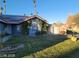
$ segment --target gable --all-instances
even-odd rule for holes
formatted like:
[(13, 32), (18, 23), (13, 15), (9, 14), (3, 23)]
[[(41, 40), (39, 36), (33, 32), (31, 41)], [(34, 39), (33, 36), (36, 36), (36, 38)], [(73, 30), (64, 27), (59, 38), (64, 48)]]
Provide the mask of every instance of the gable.
[(42, 21), (43, 21), (43, 22), (48, 24), (46, 20), (41, 17), (37, 15), (33, 15), (35, 16), (29, 16), (31, 17), (25, 20), (26, 21), (33, 20), (34, 19), (38, 19)]

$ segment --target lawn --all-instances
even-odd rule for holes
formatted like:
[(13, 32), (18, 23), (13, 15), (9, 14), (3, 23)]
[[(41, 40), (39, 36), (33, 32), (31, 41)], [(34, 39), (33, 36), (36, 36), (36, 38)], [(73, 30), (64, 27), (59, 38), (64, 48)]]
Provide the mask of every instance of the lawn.
[[(61, 36), (61, 35), (51, 35), (51, 36), (43, 36), (42, 38), (37, 40), (37, 42), (35, 41), (33, 42), (32, 46), (33, 46), (33, 44), (35, 44), (34, 46), (36, 46), (36, 44), (38, 44), (39, 43), (39, 45), (37, 45), (37, 47), (33, 47), (31, 48), (34, 51), (35, 50), (36, 51), (26, 56), (23, 57), (32, 57), (32, 58), (37, 58), (37, 57), (40, 57), (41, 58), (41, 57), (78, 57), (79, 56), (78, 53), (79, 52), (78, 49), (79, 49), (79, 41), (76, 42), (74, 42), (69, 39), (67, 39), (65, 36)], [(40, 40), (39, 42), (38, 40)], [(37, 50), (35, 50), (36, 48)], [(40, 42), (42, 42), (40, 43)], [(40, 38), (40, 37), (39, 37)], [(42, 40), (43, 40), (43, 41)], [(34, 43), (35, 42), (35, 43)], [(49, 42), (49, 43), (48, 43)], [(46, 46), (46, 47), (45, 46)], [(45, 47), (45, 48), (44, 48)], [(40, 49), (41, 48), (41, 49)]]
[(55, 45), (42, 50), (34, 53), (24, 57), (29, 57), (36, 58), (37, 57), (42, 58), (40, 57), (45, 58), (43, 57), (47, 58), (45, 57), (49, 58), (47, 57), (52, 58), (54, 57), (55, 58), (61, 57), (66, 58), (70, 57), (68, 58), (73, 57), (79, 57), (79, 41), (75, 42), (74, 42), (70, 40), (66, 40), (66, 41), (59, 43)]
[[(74, 42), (69, 39), (67, 39), (67, 37), (63, 35), (42, 35), (35, 37), (29, 37), (24, 35), (19, 37), (21, 40), (19, 41), (25, 45), (24, 49), (18, 50), (17, 50), (15, 54), (16, 54), (16, 57), (19, 57), (30, 58), (28, 57), (33, 58), (38, 58), (36, 57), (42, 58), (43, 56), (43, 58), (47, 57), (51, 58), (64, 57), (78, 57), (79, 55), (79, 41)], [(15, 42), (14, 39), (13, 42)]]
[[(47, 48), (51, 46), (61, 42), (65, 40), (66, 38), (66, 36), (56, 35), (49, 35), (51, 36), (47, 35), (42, 35), (35, 37), (30, 37), (26, 36), (22, 35), (24, 36), (20, 36), (20, 39), (22, 39), (21, 43), (22, 42), (23, 42), (25, 46), (24, 49), (20, 50), (19, 49), (16, 53), (16, 57), (23, 57), (36, 52)], [(60, 38), (57, 38), (58, 37)], [(16, 39), (16, 41), (17, 41), (17, 40)]]

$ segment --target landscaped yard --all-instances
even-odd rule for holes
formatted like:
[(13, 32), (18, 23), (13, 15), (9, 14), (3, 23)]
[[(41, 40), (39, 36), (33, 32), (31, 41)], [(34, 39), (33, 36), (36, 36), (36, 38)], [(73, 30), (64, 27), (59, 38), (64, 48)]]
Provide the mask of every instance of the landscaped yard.
[[(69, 39), (65, 38), (67, 37), (63, 35), (43, 35), (35, 37), (22, 36), (18, 37), (22, 40), (19, 41), (25, 45), (24, 49), (18, 50), (17, 50), (15, 54), (17, 58), (18, 57), (23, 57), (30, 58), (28, 57), (32, 58), (41, 57), (39, 58), (44, 57), (79, 57), (79, 41), (74, 42)], [(14, 39), (13, 42), (15, 42)], [(17, 42), (17, 39), (16, 40)]]

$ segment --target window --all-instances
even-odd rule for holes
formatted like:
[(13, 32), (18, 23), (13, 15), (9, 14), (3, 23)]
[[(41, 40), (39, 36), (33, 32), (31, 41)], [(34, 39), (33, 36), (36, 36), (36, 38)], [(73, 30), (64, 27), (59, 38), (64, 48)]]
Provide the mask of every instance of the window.
[(21, 25), (17, 25), (17, 31), (20, 31)]

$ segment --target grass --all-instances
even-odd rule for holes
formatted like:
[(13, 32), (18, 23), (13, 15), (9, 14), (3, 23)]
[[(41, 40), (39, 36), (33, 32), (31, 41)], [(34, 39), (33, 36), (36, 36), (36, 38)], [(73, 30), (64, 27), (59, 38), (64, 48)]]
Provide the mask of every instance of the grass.
[[(74, 51), (79, 52), (74, 49), (79, 49), (79, 40), (78, 42), (74, 42), (70, 40), (65, 40), (67, 41), (62, 42), (48, 48), (42, 50), (34, 53), (24, 57), (29, 57), (36, 58), (36, 57), (40, 58), (43, 57), (41, 58), (46, 57), (50, 57), (48, 58), (53, 57), (70, 57), (69, 55), (71, 55), (71, 57), (73, 57), (75, 57), (70, 54), (74, 53)], [(79, 56), (79, 55), (78, 54), (78, 56)]]
[(65, 40), (66, 38), (66, 36), (56, 35), (49, 35), (51, 36), (45, 35), (41, 35), (43, 36), (38, 36), (35, 38), (31, 38), (27, 36), (21, 36), (24, 38), (22, 38), (24, 41), (25, 47), (24, 51), (20, 52), (22, 51), (18, 52), (17, 51), (17, 55), (16, 53), (17, 57), (23, 57), (24, 55), (28, 55), (36, 52), (47, 48), (61, 42)]
[[(59, 57), (78, 57), (79, 55), (79, 41), (74, 42), (69, 39), (66, 38), (68, 37), (61, 35), (42, 35), (35, 37), (29, 37), (24, 35), (19, 37), (19, 38), (23, 40), (19, 41), (20, 42), (21, 42), (25, 45), (24, 49), (18, 50), (17, 50), (15, 54), (16, 54), (16, 57), (19, 57), (30, 58), (28, 57), (33, 58), (38, 58), (36, 57), (41, 58), (44, 57), (42, 58), (48, 57), (53, 58), (51, 57), (56, 57), (54, 58)], [(15, 39), (14, 37), (13, 39)]]

